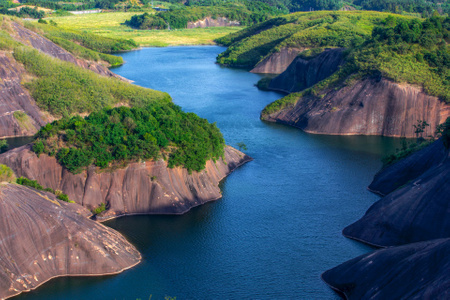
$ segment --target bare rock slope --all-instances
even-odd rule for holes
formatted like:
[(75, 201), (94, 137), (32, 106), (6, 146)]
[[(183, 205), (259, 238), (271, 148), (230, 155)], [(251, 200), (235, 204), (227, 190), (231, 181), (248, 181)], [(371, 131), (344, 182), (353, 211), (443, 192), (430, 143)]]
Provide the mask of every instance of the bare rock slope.
[(403, 160), (383, 170), (377, 174), (371, 186), (374, 190), (389, 194), (371, 206), (362, 218), (344, 229), (343, 234), (348, 237), (370, 244), (383, 247), (392, 246), (440, 238), (450, 238), (450, 152), (443, 144), (441, 139), (431, 145)]
[(437, 98), (426, 94), (416, 87), (398, 84), (383, 78), (379, 80), (372, 78), (358, 81), (352, 84), (336, 90), (330, 90), (322, 97), (310, 95), (304, 96), (294, 105), (268, 115), (262, 114), (261, 118), (268, 121), (281, 123), (297, 127), (309, 133), (339, 135), (378, 135), (398, 137), (415, 137), (414, 128), (418, 120), (425, 120), (431, 125), (426, 128), (424, 136), (433, 135), (437, 125), (445, 121), (450, 114), (450, 106), (444, 103)]
[(193, 22), (188, 22), (187, 27), (188, 29), (195, 28), (217, 27), (238, 26), (240, 26), (240, 22), (227, 19), (228, 18), (222, 17), (213, 18), (211, 17), (206, 17), (206, 18)]
[(0, 154), (0, 163), (10, 166), (17, 175), (37, 180), (43, 186), (61, 190), (68, 195), (70, 199), (90, 209), (97, 207), (102, 203), (107, 204), (107, 211), (100, 218), (106, 219), (128, 214), (181, 214), (193, 207), (221, 197), (219, 185), (220, 180), (239, 166), (249, 161), (250, 157), (231, 147), (225, 147), (225, 160), (207, 161), (205, 169), (200, 172), (193, 172), (189, 174), (187, 170), (179, 167), (171, 169), (167, 167), (167, 163), (162, 160), (131, 163), (125, 167), (110, 172), (104, 171), (99, 171), (94, 168), (75, 175), (71, 173), (61, 166), (54, 157), (42, 155), (38, 158), (30, 149), (28, 145)]
[(283, 73), (289, 66), (297, 56), (302, 51), (306, 50), (306, 48), (289, 48), (285, 47), (278, 52), (273, 53), (268, 56), (258, 63), (250, 72), (255, 73), (278, 74)]
[(380, 250), (358, 257), (342, 264), (322, 274), (322, 279), (334, 289), (345, 295), (345, 299), (450, 299), (450, 277), (448, 273), (450, 269), (450, 238), (417, 243)]
[(289, 93), (301, 91), (312, 86), (317, 83), (325, 79), (337, 71), (338, 68), (343, 61), (343, 53), (344, 49), (340, 48), (328, 49), (310, 60), (306, 60), (300, 57), (296, 57), (283, 73), (272, 79), (268, 87), (269, 89)]
[(23, 67), (14, 60), (10, 54), (0, 51), (0, 137), (27, 136), (35, 134), (41, 126), (45, 125), (47, 120), (45, 116), (41, 113), (34, 100), (27, 91), (21, 85), (22, 78), (26, 73)]
[(141, 257), (138, 251), (121, 235), (115, 231), (83, 216), (87, 210), (77, 205), (56, 200), (54, 195), (18, 185), (3, 183), (0, 187), (0, 299), (4, 299), (35, 288), (52, 278), (62, 276), (116, 274), (135, 265), (140, 262)]

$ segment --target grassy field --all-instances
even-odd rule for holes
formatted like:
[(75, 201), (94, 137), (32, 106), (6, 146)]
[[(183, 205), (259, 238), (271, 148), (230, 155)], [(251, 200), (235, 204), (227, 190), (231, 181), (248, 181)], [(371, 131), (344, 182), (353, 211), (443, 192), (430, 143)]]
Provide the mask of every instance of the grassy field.
[(132, 39), (137, 42), (140, 46), (165, 46), (188, 45), (207, 45), (214, 44), (215, 39), (242, 29), (238, 27), (219, 27), (173, 30), (169, 31), (165, 30), (136, 30), (122, 24), (134, 15), (143, 13), (129, 12), (115, 12), (113, 13), (108, 13), (90, 14), (48, 18), (55, 21), (61, 28), (80, 30), (85, 31), (107, 37), (128, 39)]

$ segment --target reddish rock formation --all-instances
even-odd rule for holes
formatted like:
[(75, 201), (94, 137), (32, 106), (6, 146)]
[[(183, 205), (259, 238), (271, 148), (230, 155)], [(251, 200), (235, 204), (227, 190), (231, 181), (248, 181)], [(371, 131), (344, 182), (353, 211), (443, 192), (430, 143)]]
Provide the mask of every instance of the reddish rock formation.
[[(35, 134), (41, 126), (47, 123), (47, 119), (41, 113), (34, 100), (26, 90), (21, 86), (21, 82), (26, 73), (22, 66), (15, 61), (10, 54), (0, 51), (0, 137), (27, 136)], [(18, 119), (14, 114), (25, 113), (26, 115)]]
[(450, 239), (439, 239), (430, 241), (389, 248), (363, 255), (342, 264), (322, 274), (322, 279), (335, 290), (344, 294), (346, 299), (450, 299)]
[(398, 137), (416, 137), (413, 125), (417, 125), (417, 120), (425, 120), (431, 125), (424, 131), (424, 136), (433, 135), (437, 125), (445, 121), (450, 114), (450, 106), (442, 102), (438, 98), (427, 95), (418, 88), (407, 85), (401, 85), (385, 79), (378, 80), (374, 79), (365, 79), (336, 90), (330, 90), (322, 98), (311, 95), (302, 97), (293, 107), (288, 107), (270, 115), (262, 115), (261, 118), (268, 121), (282, 123), (297, 127), (309, 133), (339, 135), (378, 135)]
[(444, 147), (442, 141), (438, 140), (431, 145), (403, 160), (381, 171), (370, 186), (377, 191), (390, 192), (387, 196), (373, 204), (363, 217), (343, 230), (343, 234), (347, 237), (377, 246), (385, 247), (441, 238), (450, 238), (450, 151)]
[(37, 180), (43, 186), (61, 190), (68, 195), (70, 199), (90, 209), (97, 207), (103, 202), (107, 205), (107, 211), (99, 218), (106, 219), (128, 214), (181, 214), (193, 207), (222, 197), (218, 185), (219, 181), (239, 166), (249, 161), (250, 157), (231, 147), (225, 147), (225, 161), (220, 159), (215, 162), (211, 160), (207, 162), (205, 170), (189, 174), (186, 169), (179, 168), (167, 169), (167, 164), (164, 160), (130, 163), (127, 167), (108, 172), (93, 169), (74, 175), (61, 166), (54, 157), (42, 155), (38, 158), (30, 149), (28, 145), (6, 152), (0, 156), (0, 163), (10, 166), (17, 175)]
[(205, 17), (207, 18), (193, 22), (188, 22), (187, 27), (188, 28), (198, 28), (215, 27), (236, 26), (240, 26), (240, 22), (236, 21), (230, 20), (224, 17), (218, 17), (214, 19), (215, 18), (209, 17)]
[(57, 58), (61, 60), (70, 62), (83, 68), (88, 69), (97, 73), (104, 76), (115, 77), (122, 79), (124, 78), (117, 75), (112, 72), (106, 67), (99, 64), (95, 62), (88, 62), (82, 59), (77, 58), (69, 52), (57, 45), (51, 41), (36, 33), (30, 30), (25, 28), (21, 25), (12, 21), (12, 25), (15, 32), (13, 36), (16, 40), (26, 45), (29, 45), (38, 50), (53, 57)]
[(141, 257), (138, 251), (121, 235), (115, 231), (94, 221), (88, 219), (81, 215), (87, 213), (85, 209), (76, 204), (71, 204), (56, 200), (54, 195), (18, 185), (3, 183), (0, 187), (0, 299), (4, 299), (35, 288), (52, 278), (62, 276), (116, 274), (135, 265), (140, 262)]
[(289, 93), (301, 91), (308, 88), (332, 75), (336, 71), (343, 61), (343, 53), (344, 49), (340, 48), (335, 49), (327, 49), (315, 57), (310, 60), (306, 60), (300, 57), (295, 58), (286, 70), (281, 74), (271, 80), (268, 89)]
[(280, 74), (284, 72), (297, 56), (301, 52), (308, 49), (306, 48), (283, 48), (278, 52), (272, 53), (257, 64), (250, 72), (255, 73), (278, 74)]

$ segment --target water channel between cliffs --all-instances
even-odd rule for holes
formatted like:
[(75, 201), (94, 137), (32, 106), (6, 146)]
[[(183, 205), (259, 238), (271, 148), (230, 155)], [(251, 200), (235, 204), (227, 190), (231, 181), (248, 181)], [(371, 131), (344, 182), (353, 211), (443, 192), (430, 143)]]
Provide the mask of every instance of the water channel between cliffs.
[(222, 182), (223, 198), (194, 209), (183, 216), (133, 216), (121, 218), (104, 223), (122, 232), (143, 253), (143, 263), (117, 276), (80, 278), (60, 278), (53, 280), (32, 292), (23, 294), (14, 299), (149, 299), (164, 299), (165, 295), (185, 299), (335, 299), (339, 298), (320, 280), (320, 273), (371, 249), (341, 236), (341, 229), (359, 218), (378, 197), (365, 190), (373, 176), (381, 166), (380, 157), (398, 147), (398, 139), (377, 137), (346, 137), (311, 135), (294, 128), (259, 121), (259, 114), (265, 105), (281, 97), (280, 94), (258, 91), (254, 85), (261, 77), (242, 70), (228, 69), (215, 64), (215, 57), (226, 48), (214, 46), (192, 47), (147, 48), (122, 55), (127, 64), (112, 71), (142, 86), (167, 91), (176, 103), (185, 110), (217, 123), (227, 143), (233, 146), (242, 141), (248, 146), (247, 154), (255, 160), (238, 169)]

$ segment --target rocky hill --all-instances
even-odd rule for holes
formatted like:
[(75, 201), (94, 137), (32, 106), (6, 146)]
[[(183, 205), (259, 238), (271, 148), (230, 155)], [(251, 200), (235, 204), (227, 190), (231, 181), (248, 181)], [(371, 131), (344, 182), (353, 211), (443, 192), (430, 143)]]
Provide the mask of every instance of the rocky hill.
[(119, 273), (139, 263), (141, 259), (139, 252), (122, 235), (111, 229), (87, 218), (90, 212), (76, 204), (72, 204), (60, 201), (52, 194), (13, 184), (2, 183), (0, 189), (0, 299), (4, 299), (35, 288), (53, 278), (61, 276), (81, 276), (114, 274)]
[(315, 12), (297, 13), (275, 18), (221, 38), (218, 42), (228, 46), (227, 50), (218, 56), (217, 61), (222, 64), (238, 67), (252, 68), (251, 73), (282, 73), (273, 79), (265, 78), (258, 83), (259, 88), (284, 92), (288, 95), (266, 106), (261, 115), (262, 120), (290, 125), (311, 133), (341, 135), (379, 135), (399, 137), (416, 137), (414, 126), (420, 119), (430, 124), (425, 134), (434, 136), (434, 129), (450, 116), (450, 86), (447, 79), (450, 56), (447, 44), (449, 33), (450, 18), (434, 17), (425, 20), (383, 13), (358, 11), (338, 12)]

